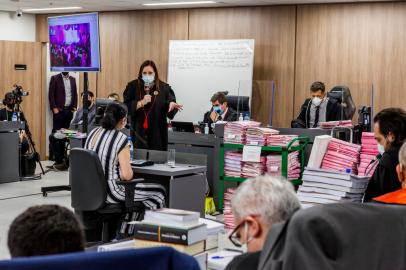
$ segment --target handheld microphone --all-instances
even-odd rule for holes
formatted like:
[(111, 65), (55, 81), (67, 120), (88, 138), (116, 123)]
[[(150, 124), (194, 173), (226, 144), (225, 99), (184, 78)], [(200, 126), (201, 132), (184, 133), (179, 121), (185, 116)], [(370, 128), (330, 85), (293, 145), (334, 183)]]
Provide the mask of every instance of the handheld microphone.
[(144, 85), (144, 90), (146, 94), (146, 95), (150, 95), (150, 83), (149, 82), (145, 82)]

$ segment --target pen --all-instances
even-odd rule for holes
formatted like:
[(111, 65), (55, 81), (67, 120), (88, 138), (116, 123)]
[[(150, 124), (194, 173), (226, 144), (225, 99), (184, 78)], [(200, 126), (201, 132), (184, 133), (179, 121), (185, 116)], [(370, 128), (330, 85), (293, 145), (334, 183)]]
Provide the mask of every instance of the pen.
[(222, 259), (228, 257), (234, 257), (237, 255), (230, 255), (226, 256), (213, 256), (210, 258), (215, 259)]

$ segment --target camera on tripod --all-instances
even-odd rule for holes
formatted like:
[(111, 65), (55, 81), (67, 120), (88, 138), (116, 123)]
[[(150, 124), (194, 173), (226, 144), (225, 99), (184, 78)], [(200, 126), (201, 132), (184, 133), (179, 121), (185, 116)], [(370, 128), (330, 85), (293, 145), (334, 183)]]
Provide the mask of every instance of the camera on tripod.
[(22, 97), (24, 96), (28, 96), (29, 94), (29, 92), (28, 91), (24, 91), (23, 87), (16, 84), (13, 86), (14, 88), (11, 92), (17, 104), (20, 104), (22, 101)]

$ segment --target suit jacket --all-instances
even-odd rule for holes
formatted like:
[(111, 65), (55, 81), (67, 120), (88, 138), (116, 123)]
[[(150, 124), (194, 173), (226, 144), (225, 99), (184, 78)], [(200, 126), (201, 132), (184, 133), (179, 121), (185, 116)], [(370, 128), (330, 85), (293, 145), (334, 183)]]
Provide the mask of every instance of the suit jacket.
[[(51, 77), (51, 78), (49, 86), (49, 100), (50, 108), (51, 110), (55, 108), (62, 109), (64, 108), (65, 102), (65, 88), (62, 75), (61, 73)], [(77, 102), (78, 98), (77, 94), (76, 81), (74, 77), (70, 76), (69, 77), (71, 85), (71, 92), (72, 100), (71, 105), (69, 109), (73, 110), (77, 108)]]
[(321, 269), (326, 270), (340, 270), (355, 269), (359, 270), (382, 269), (401, 270), (406, 269), (406, 207), (395, 205), (348, 203), (338, 203), (317, 206), (297, 211), (287, 222), (273, 225), (269, 232), (260, 257), (258, 270), (292, 270), (296, 269), (307, 270)]
[[(236, 111), (233, 109), (229, 107), (224, 117), (225, 118), (220, 121), (228, 121), (226, 122), (236, 121), (238, 120), (238, 116)], [(204, 123), (208, 123), (209, 127), (211, 127), (211, 125), (213, 122), (210, 117), (211, 112), (212, 114), (213, 109), (213, 107), (211, 110), (206, 112), (204, 115), (203, 121)]]
[(249, 252), (249, 253), (245, 253), (241, 255), (237, 256), (229, 263), (225, 269), (226, 270), (256, 270), (258, 266), (258, 263), (261, 252)]
[[(342, 108), (340, 104), (335, 99), (331, 98), (330, 97), (327, 104), (326, 113), (326, 121), (333, 121), (344, 120), (344, 118), (342, 115)], [(297, 119), (303, 123), (304, 123), (305, 127), (306, 128), (310, 128), (310, 113), (311, 99), (306, 99), (301, 108), (301, 111)]]

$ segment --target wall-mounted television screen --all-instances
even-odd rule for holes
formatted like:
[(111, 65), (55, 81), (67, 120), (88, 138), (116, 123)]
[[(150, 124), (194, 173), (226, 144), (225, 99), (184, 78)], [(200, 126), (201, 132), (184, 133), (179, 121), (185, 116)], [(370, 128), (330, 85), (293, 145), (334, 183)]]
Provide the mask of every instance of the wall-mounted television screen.
[(79, 14), (63, 16), (51, 17), (48, 18), (48, 25), (50, 48), (50, 61), (51, 71), (100, 71), (99, 35), (98, 17), (98, 13), (86, 13), (84, 14)]

